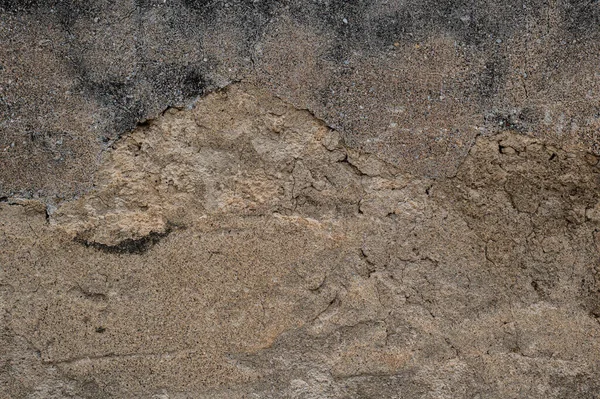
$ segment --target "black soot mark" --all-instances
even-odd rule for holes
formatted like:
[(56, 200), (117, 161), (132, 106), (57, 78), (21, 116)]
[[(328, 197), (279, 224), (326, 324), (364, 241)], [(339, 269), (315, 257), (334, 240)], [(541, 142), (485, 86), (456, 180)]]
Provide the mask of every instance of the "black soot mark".
[(87, 240), (77, 236), (74, 241), (86, 247), (90, 247), (106, 253), (117, 254), (141, 254), (147, 251), (161, 240), (170, 234), (172, 230), (170, 226), (163, 232), (153, 232), (139, 239), (126, 239), (114, 245), (109, 245)]

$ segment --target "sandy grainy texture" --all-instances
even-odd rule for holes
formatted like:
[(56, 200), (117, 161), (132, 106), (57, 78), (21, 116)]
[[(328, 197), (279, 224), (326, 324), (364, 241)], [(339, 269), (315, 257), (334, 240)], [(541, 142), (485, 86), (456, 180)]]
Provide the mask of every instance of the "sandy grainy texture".
[(105, 399), (288, 398), (319, 399), (382, 398), (413, 399), (600, 398), (600, 2), (592, 0), (373, 0), (224, 0), (0, 0), (0, 399)]
[(0, 0), (0, 196), (41, 197), (57, 202), (85, 193), (98, 166), (98, 157), (114, 140), (148, 118), (154, 118), (169, 107), (182, 106), (198, 96), (241, 80), (258, 82), (297, 107), (307, 109), (339, 132), (349, 147), (368, 151), (418, 177), (452, 177), (478, 135), (489, 135), (509, 129), (554, 142), (561, 147), (600, 153), (598, 132), (600, 128), (600, 2), (587, 0), (511, 0), (496, 2), (481, 0), (352, 0), (302, 0), (292, 1), (246, 0), (210, 1), (202, 0)]
[(348, 147), (342, 135), (305, 110), (300, 110), (255, 84), (234, 84), (199, 100), (192, 109), (171, 109), (113, 143), (103, 154), (91, 191), (50, 208), (38, 200), (10, 198), (0, 204), (0, 306), (3, 328), (0, 337), (0, 393), (7, 398), (593, 398), (600, 393), (600, 285), (597, 280), (600, 239), (600, 171), (597, 157), (589, 152), (568, 150), (514, 131), (478, 137), (451, 177), (434, 179), (412, 174), (376, 155)]

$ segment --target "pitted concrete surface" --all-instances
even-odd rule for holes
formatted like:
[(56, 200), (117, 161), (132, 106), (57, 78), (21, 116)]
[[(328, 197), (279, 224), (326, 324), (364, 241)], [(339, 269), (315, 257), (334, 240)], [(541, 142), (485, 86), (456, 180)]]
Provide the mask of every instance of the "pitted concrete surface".
[(599, 59), (598, 42), (600, 9), (597, 2), (376, 2), (158, 1), (92, 2), (0, 0), (0, 267), (0, 398), (600, 398), (600, 268)]
[(341, 133), (350, 147), (363, 149), (417, 175), (431, 177), (453, 175), (477, 137), (511, 129), (567, 147), (598, 152), (600, 77), (600, 6), (594, 1), (416, 1), (294, 1), (243, 0), (223, 1), (177, 0), (76, 1), (4, 0), (0, 3), (0, 160), (0, 195), (67, 199), (87, 191), (100, 155), (114, 140), (148, 118), (154, 118), (169, 107), (188, 105), (197, 97), (240, 80), (257, 82), (301, 109), (307, 109)]

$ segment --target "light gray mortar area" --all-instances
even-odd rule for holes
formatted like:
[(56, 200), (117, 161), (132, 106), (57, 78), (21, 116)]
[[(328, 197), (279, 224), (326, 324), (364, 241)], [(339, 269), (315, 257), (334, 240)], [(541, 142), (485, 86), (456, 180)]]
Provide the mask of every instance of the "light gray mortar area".
[(585, 399), (600, 398), (600, 2), (595, 0), (371, 0), (229, 0), (0, 0), (0, 399), (279, 399), (393, 399)]

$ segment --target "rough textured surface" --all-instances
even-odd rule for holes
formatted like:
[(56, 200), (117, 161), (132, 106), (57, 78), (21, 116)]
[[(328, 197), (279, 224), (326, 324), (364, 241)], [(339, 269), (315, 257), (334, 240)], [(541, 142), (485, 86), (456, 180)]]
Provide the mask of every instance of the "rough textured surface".
[(0, 0), (0, 398), (332, 398), (600, 398), (600, 71), (600, 4), (596, 1), (272, 1), (128, 0), (124, 1)]
[(197, 96), (239, 80), (255, 80), (300, 108), (308, 109), (342, 134), (350, 147), (364, 149), (418, 176), (452, 176), (478, 134), (491, 134), (510, 128), (566, 146), (599, 152), (600, 106), (600, 2), (587, 0), (429, 1), (302, 0), (298, 1), (242, 0), (216, 1), (194, 0), (94, 0), (83, 2), (68, 0), (1, 0), (0, 9), (0, 195), (68, 199), (87, 190), (99, 155), (115, 138), (171, 106), (180, 106)]
[(0, 204), (2, 307), (1, 384), (9, 398), (203, 398), (284, 397), (313, 398), (476, 398), (593, 398), (600, 392), (600, 285), (597, 280), (600, 239), (600, 171), (597, 157), (585, 152), (570, 152), (511, 131), (477, 140), (453, 177), (435, 180), (411, 175), (373, 155), (348, 148), (340, 135), (307, 112), (296, 108), (253, 85), (237, 84), (201, 99), (192, 110), (170, 110), (114, 143), (103, 157), (92, 191), (51, 211), (38, 201), (13, 199)]

